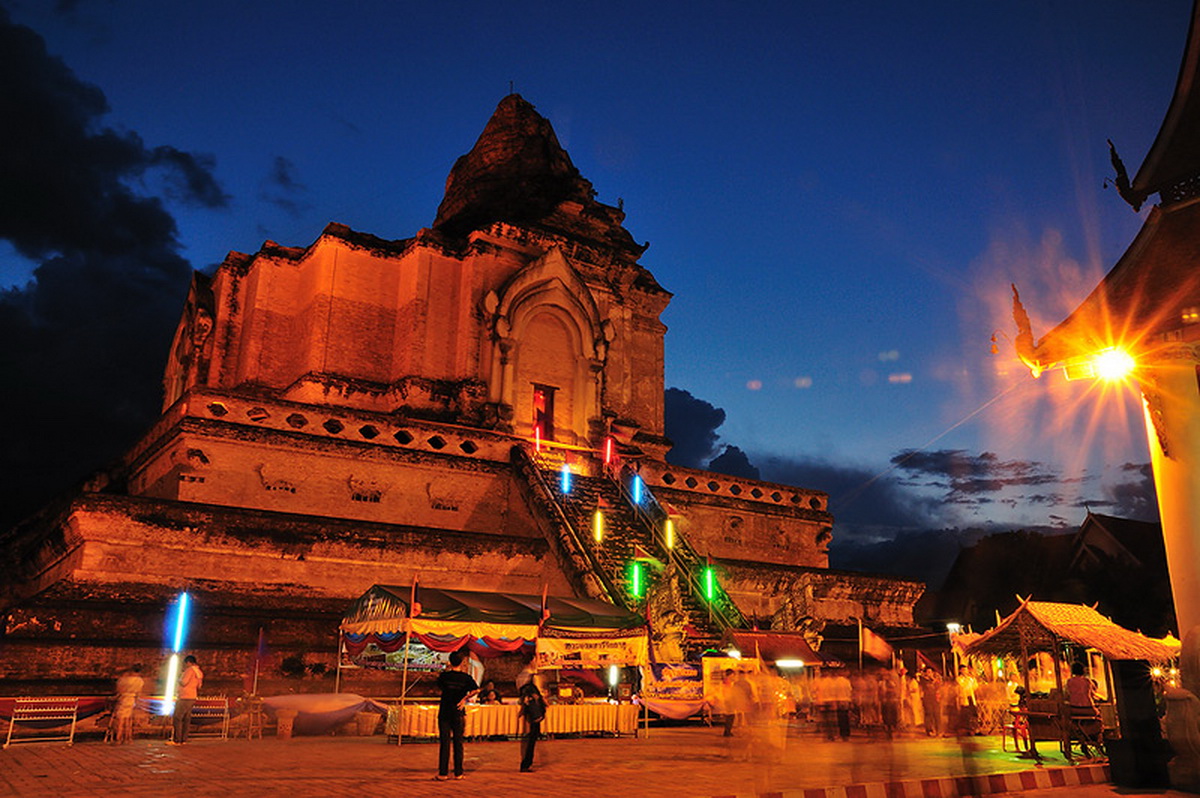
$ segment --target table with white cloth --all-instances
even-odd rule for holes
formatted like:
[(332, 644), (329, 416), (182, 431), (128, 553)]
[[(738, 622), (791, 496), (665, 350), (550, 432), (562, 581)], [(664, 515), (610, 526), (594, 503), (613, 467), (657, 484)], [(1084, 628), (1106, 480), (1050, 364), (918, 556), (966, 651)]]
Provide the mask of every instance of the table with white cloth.
[[(605, 702), (587, 702), (578, 704), (557, 704), (548, 706), (542, 729), (544, 735), (596, 733), (633, 734), (637, 731), (638, 707), (632, 704), (616, 704)], [(467, 737), (503, 736), (514, 737), (525, 732), (525, 725), (520, 716), (518, 703), (494, 705), (467, 705), (464, 732)], [(386, 734), (394, 737), (400, 729), (404, 737), (438, 737), (437, 704), (404, 704), (402, 724), (399, 704), (390, 706), (386, 723)]]

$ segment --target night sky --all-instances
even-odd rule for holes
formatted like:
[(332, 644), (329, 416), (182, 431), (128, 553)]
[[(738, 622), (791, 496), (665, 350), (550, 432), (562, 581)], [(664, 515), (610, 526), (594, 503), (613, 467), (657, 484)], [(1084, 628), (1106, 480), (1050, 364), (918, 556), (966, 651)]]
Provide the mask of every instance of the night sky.
[(510, 84), (552, 122), (563, 145), (606, 203), (623, 201), (631, 234), (651, 245), (641, 261), (675, 297), (665, 314), (669, 428), (680, 464), (715, 467), (828, 491), (836, 518), (834, 565), (872, 567), (914, 556), (931, 540), (952, 547), (985, 529), (1077, 527), (1086, 511), (1155, 518), (1141, 413), (1131, 393), (1102, 395), (1094, 386), (1021, 371), (1002, 335), (1000, 356), (988, 354), (993, 330), (1013, 333), (1007, 284), (1017, 282), (1039, 335), (1064, 317), (1115, 262), (1143, 221), (1103, 182), (1111, 173), (1106, 140), (1111, 138), (1133, 173), (1153, 140), (1173, 90), (1191, 13), (1188, 0), (864, 3), (511, 3), (60, 2), (0, 5), (0, 324), (2, 521), (11, 521), (75, 485), (143, 432), (158, 412), (160, 377), (191, 269), (210, 270), (230, 250), (255, 252), (265, 239), (305, 247), (332, 220), (386, 238), (406, 238), (432, 222), (450, 167), (471, 146)]

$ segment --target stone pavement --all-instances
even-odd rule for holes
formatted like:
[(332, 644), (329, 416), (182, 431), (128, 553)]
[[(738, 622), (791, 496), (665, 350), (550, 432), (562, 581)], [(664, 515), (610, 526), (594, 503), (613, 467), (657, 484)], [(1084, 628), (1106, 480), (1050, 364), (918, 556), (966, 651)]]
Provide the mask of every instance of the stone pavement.
[[(384, 737), (304, 737), (291, 740), (198, 740), (177, 748), (159, 740), (140, 739), (124, 747), (87, 740), (70, 747), (59, 744), (28, 744), (0, 751), (0, 795), (35, 796), (250, 796), (283, 795), (293, 798), (334, 795), (489, 796), (670, 796), (674, 798), (770, 794), (784, 798), (907, 798), (918, 795), (945, 798), (957, 794), (949, 777), (977, 774), (1012, 774), (1031, 770), (1028, 763), (1000, 751), (999, 738), (942, 739), (910, 738), (890, 741), (865, 738), (831, 744), (811, 735), (788, 737), (779, 762), (762, 755), (766, 747), (750, 749), (746, 739), (723, 740), (714, 728), (652, 729), (649, 739), (558, 739), (539, 742), (534, 774), (519, 774), (517, 741), (468, 742), (464, 781), (435, 782), (436, 743), (387, 744)], [(1064, 786), (1056, 790), (1036, 790), (1053, 784), (1078, 785), (1081, 769), (1067, 770), (1059, 755), (1047, 756), (1046, 767), (1035, 775), (1007, 777), (1009, 785), (1028, 790), (1023, 796), (1115, 795), (1113, 788)], [(909, 782), (909, 787), (887, 789), (887, 782)]]

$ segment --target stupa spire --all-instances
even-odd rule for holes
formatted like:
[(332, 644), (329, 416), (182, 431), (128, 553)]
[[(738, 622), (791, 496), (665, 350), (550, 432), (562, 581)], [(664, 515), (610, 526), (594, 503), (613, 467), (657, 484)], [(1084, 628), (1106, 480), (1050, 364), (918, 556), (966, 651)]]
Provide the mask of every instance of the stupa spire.
[(549, 121), (537, 113), (533, 105), (514, 92), (502, 99), (472, 149), (456, 161), (448, 177), (444, 197), (438, 209), (434, 227), (452, 235), (461, 235), (497, 221), (523, 224), (547, 217), (562, 201), (573, 200), (586, 204), (592, 201), (594, 193), (591, 183), (582, 177), (559, 142)]

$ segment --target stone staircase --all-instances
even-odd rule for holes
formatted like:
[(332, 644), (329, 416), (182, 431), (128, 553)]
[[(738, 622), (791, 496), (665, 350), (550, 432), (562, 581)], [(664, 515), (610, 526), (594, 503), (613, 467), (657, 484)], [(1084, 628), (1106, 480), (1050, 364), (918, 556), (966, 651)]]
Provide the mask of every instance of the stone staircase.
[[(707, 564), (676, 531), (673, 549), (666, 546), (664, 527), (668, 515), (643, 485), (640, 490), (640, 502), (634, 502), (632, 474), (614, 475), (599, 463), (588, 463), (591, 476), (572, 473), (568, 491), (562, 488), (561, 457), (540, 455), (517, 448), (512, 456), (546, 515), (553, 520), (561, 559), (576, 566), (575, 582), (592, 586), (587, 593), (640, 613), (645, 610), (645, 600), (662, 574), (648, 563), (642, 569), (644, 582), (642, 598), (633, 596), (632, 565), (636, 558), (651, 557), (665, 565), (672, 565), (680, 578), (680, 592), (684, 612), (693, 632), (690, 636), (692, 644), (713, 644), (726, 629), (745, 627), (744, 617), (718, 583), (712, 601), (706, 599), (702, 573)], [(595, 538), (595, 515), (598, 508), (604, 520), (599, 541)]]

